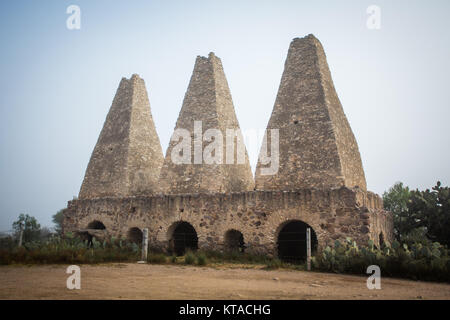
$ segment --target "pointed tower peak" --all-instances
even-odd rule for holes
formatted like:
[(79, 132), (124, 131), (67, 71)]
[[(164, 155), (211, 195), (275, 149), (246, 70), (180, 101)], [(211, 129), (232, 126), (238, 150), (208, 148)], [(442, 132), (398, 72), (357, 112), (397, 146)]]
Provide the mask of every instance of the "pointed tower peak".
[(319, 41), (318, 40), (314, 35), (315, 34), (309, 34), (303, 37), (296, 37), (291, 41), (293, 42), (309, 40), (315, 40)]
[(139, 75), (135, 73), (134, 75), (133, 73), (130, 79), (131, 80), (143, 80)]
[(255, 178), (257, 189), (282, 190), (292, 190), (304, 188), (337, 188), (342, 186), (366, 189), (366, 183), (358, 146), (335, 90), (323, 48), (319, 41), (312, 34), (302, 38), (295, 38), (290, 45), (281, 82), (272, 114), (267, 129), (279, 129), (279, 171), (273, 175), (261, 175), (262, 164), (258, 162)]
[[(187, 130), (191, 137), (188, 163), (177, 164), (172, 157), (174, 150), (177, 150), (179, 142), (177, 139), (170, 141), (166, 156), (159, 180), (163, 193), (201, 193), (224, 192), (236, 192), (253, 190), (254, 182), (248, 159), (247, 153), (244, 146), (245, 155), (237, 161), (236, 157), (237, 151), (229, 157), (231, 163), (227, 162), (225, 149), (227, 129), (232, 129), (237, 134), (233, 137), (233, 141), (243, 143), (243, 139), (235, 113), (227, 81), (219, 58), (210, 52), (208, 58), (197, 56), (193, 72), (176, 125), (176, 132), (179, 133), (179, 129)], [(203, 137), (208, 129), (215, 129), (221, 132), (221, 146), (217, 146), (217, 154), (222, 154), (221, 161), (216, 162), (217, 158), (212, 163), (204, 159), (204, 152), (213, 142)], [(200, 150), (200, 157), (195, 157), (195, 150)], [(195, 142), (200, 134), (200, 141)], [(196, 128), (196, 124), (201, 126)]]
[(137, 75), (133, 75), (130, 79), (122, 78), (110, 109), (88, 165), (79, 196), (81, 198), (91, 198), (115, 196), (120, 197), (124, 196), (156, 193), (158, 189), (157, 181), (163, 160), (163, 154), (150, 111), (150, 106), (144, 81)]
[(121, 78), (121, 83), (122, 81), (126, 82), (130, 82), (134, 80), (144, 80), (139, 76), (140, 75), (135, 73), (131, 75), (130, 78), (124, 77)]
[(217, 56), (216, 56), (214, 52), (211, 52), (207, 55), (209, 56), (204, 56), (198, 55), (196, 59), (196, 62), (199, 61), (207, 62), (220, 61), (220, 58)]

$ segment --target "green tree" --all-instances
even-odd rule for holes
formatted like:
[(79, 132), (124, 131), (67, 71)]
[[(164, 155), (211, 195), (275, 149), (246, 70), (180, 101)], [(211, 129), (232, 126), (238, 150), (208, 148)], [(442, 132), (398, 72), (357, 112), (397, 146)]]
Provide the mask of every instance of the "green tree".
[(445, 245), (450, 246), (450, 187), (442, 187), (440, 182), (438, 181), (435, 187), (430, 190), (421, 191), (417, 190), (411, 192), (411, 198), (408, 204), (408, 210), (415, 221), (417, 227), (421, 227), (426, 229), (426, 234), (429, 239)]
[(62, 209), (57, 212), (57, 213), (52, 216), (52, 221), (55, 225), (55, 230), (59, 235), (62, 231), (62, 225), (64, 217), (63, 213), (64, 211), (64, 209)]
[(403, 182), (398, 182), (386, 192), (384, 192), (383, 196), (384, 208), (389, 211), (393, 213), (394, 227), (394, 234), (397, 240), (401, 240), (401, 236), (410, 233), (416, 226), (414, 219), (409, 213), (408, 204), (410, 200), (411, 196), (411, 192), (407, 186), (403, 186)]
[(19, 215), (18, 220), (13, 223), (13, 228), (17, 237), (20, 234), (21, 226), (23, 226), (23, 242), (29, 242), (39, 240), (41, 228), (35, 217), (33, 217), (23, 213)]

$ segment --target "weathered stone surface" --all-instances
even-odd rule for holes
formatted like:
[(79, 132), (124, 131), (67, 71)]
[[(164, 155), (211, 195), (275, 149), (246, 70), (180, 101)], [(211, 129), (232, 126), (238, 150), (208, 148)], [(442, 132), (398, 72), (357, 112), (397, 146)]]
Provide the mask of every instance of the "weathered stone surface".
[[(361, 160), (357, 144), (336, 93), (323, 49), (320, 43), (312, 34), (304, 38), (296, 38), (291, 42), (274, 108), (268, 124), (267, 129), (279, 129), (279, 142), (280, 165), (278, 173), (274, 175), (260, 175), (261, 165), (258, 161), (255, 179), (257, 190), (295, 190), (301, 188), (337, 188), (341, 186), (356, 187), (366, 190), (366, 183)], [(270, 136), (267, 136), (268, 144), (270, 146)]]
[[(225, 234), (232, 229), (243, 234), (246, 252), (276, 255), (279, 232), (288, 222), (301, 221), (313, 229), (319, 248), (350, 237), (363, 246), (370, 238), (376, 244), (393, 241), (393, 224), (392, 213), (384, 211), (382, 199), (377, 195), (366, 190), (365, 178), (357, 145), (334, 89), (323, 50), (318, 40), (311, 35), (302, 39), (294, 39), (290, 48), (277, 98), (268, 128), (280, 130), (280, 169), (275, 176), (261, 176), (258, 163), (255, 189), (246, 151), (244, 164), (174, 164), (171, 158), (174, 142), (170, 142), (165, 161), (153, 123), (143, 80), (135, 75), (129, 80), (122, 80), (89, 164), (78, 200), (69, 201), (68, 208), (64, 210), (63, 230), (76, 232), (99, 238), (128, 237), (132, 228), (149, 228), (149, 246), (165, 250), (171, 249), (173, 231), (181, 221), (190, 223), (197, 235), (199, 249), (223, 250), (225, 243)], [(187, 130), (194, 141), (194, 121), (202, 121), (202, 133), (211, 128), (225, 130), (239, 128), (220, 59), (211, 54), (208, 58), (198, 57), (176, 126)], [(100, 226), (102, 230), (91, 230), (94, 225)], [(164, 165), (158, 178), (163, 161)]]
[[(235, 138), (235, 150), (232, 164), (226, 164), (226, 129), (240, 130), (228, 85), (223, 69), (221, 60), (211, 52), (208, 57), (197, 57), (194, 69), (176, 125), (176, 129), (187, 129), (191, 135), (191, 164), (176, 164), (171, 157), (172, 151), (178, 141), (171, 141), (167, 150), (159, 181), (162, 193), (169, 194), (222, 192), (221, 193), (254, 190), (254, 182), (246, 149), (244, 162), (240, 164), (237, 161), (237, 142)], [(194, 121), (202, 121), (202, 135), (209, 129), (217, 129), (221, 131), (223, 136), (223, 164), (207, 164), (203, 160), (201, 164), (195, 164), (194, 153)], [(210, 142), (203, 141), (201, 148), (202, 151)], [(242, 133), (237, 136), (242, 141)]]
[(129, 79), (123, 78), (120, 84), (87, 168), (85, 176), (79, 195), (79, 199), (112, 196), (120, 197), (134, 195), (152, 194), (158, 190), (158, 179), (163, 160), (161, 145), (154, 126), (144, 81), (135, 74)]
[[(99, 221), (103, 223), (109, 235), (126, 238), (129, 230), (134, 227), (149, 228), (149, 246), (164, 250), (168, 249), (172, 226), (180, 221), (185, 221), (191, 224), (197, 233), (199, 248), (221, 250), (224, 244), (226, 231), (235, 230), (242, 232), (248, 252), (263, 253), (270, 255), (276, 255), (278, 234), (281, 225), (293, 220), (299, 220), (308, 224), (316, 233), (319, 246), (332, 245), (336, 239), (343, 241), (348, 236), (361, 245), (365, 245), (370, 238), (378, 246), (381, 232), (387, 243), (393, 240), (392, 227), (392, 215), (382, 209), (382, 201), (378, 196), (361, 190), (344, 188), (327, 190), (305, 189), (281, 193), (279, 198), (275, 198), (276, 191), (257, 191), (223, 194), (164, 195), (118, 198), (87, 199), (70, 201), (64, 218), (64, 231), (74, 231), (86, 228), (93, 221)], [(353, 219), (348, 219), (345, 225), (341, 225), (339, 219), (332, 219), (328, 222), (321, 217), (321, 212), (329, 213), (339, 208), (353, 213)], [(372, 223), (368, 227), (359, 216), (360, 212), (368, 209)], [(362, 199), (367, 207), (363, 209), (356, 205), (350, 210), (347, 206), (349, 201), (356, 203), (356, 199)], [(316, 199), (322, 199), (320, 211)], [(369, 203), (376, 204), (372, 208)], [(260, 216), (258, 212), (265, 212)]]

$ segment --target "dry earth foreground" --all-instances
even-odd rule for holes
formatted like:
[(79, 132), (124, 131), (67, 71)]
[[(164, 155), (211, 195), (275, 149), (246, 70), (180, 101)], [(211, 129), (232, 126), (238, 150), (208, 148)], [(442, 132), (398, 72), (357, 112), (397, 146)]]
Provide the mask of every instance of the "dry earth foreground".
[(24, 266), (0, 266), (0, 299), (266, 299), (270, 300), (281, 299), (445, 299), (450, 299), (450, 284), (445, 284), (403, 280), (382, 277), (381, 290), (368, 290), (366, 286), (367, 277), (286, 270), (267, 271), (259, 267), (238, 266), (234, 265), (208, 267), (176, 266), (142, 264), (123, 264), (81, 265), (81, 290), (70, 290), (66, 288), (66, 281), (69, 276), (66, 272), (67, 265)]

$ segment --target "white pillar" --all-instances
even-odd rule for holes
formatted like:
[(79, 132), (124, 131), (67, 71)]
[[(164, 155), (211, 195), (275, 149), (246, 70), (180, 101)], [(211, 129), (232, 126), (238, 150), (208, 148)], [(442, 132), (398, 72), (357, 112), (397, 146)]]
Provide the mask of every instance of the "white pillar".
[(306, 236), (307, 252), (307, 270), (310, 271), (311, 269), (311, 229), (309, 228), (307, 228)]
[(148, 246), (148, 228), (144, 228), (143, 231), (142, 249), (142, 255), (141, 260), (145, 262), (147, 262)]

